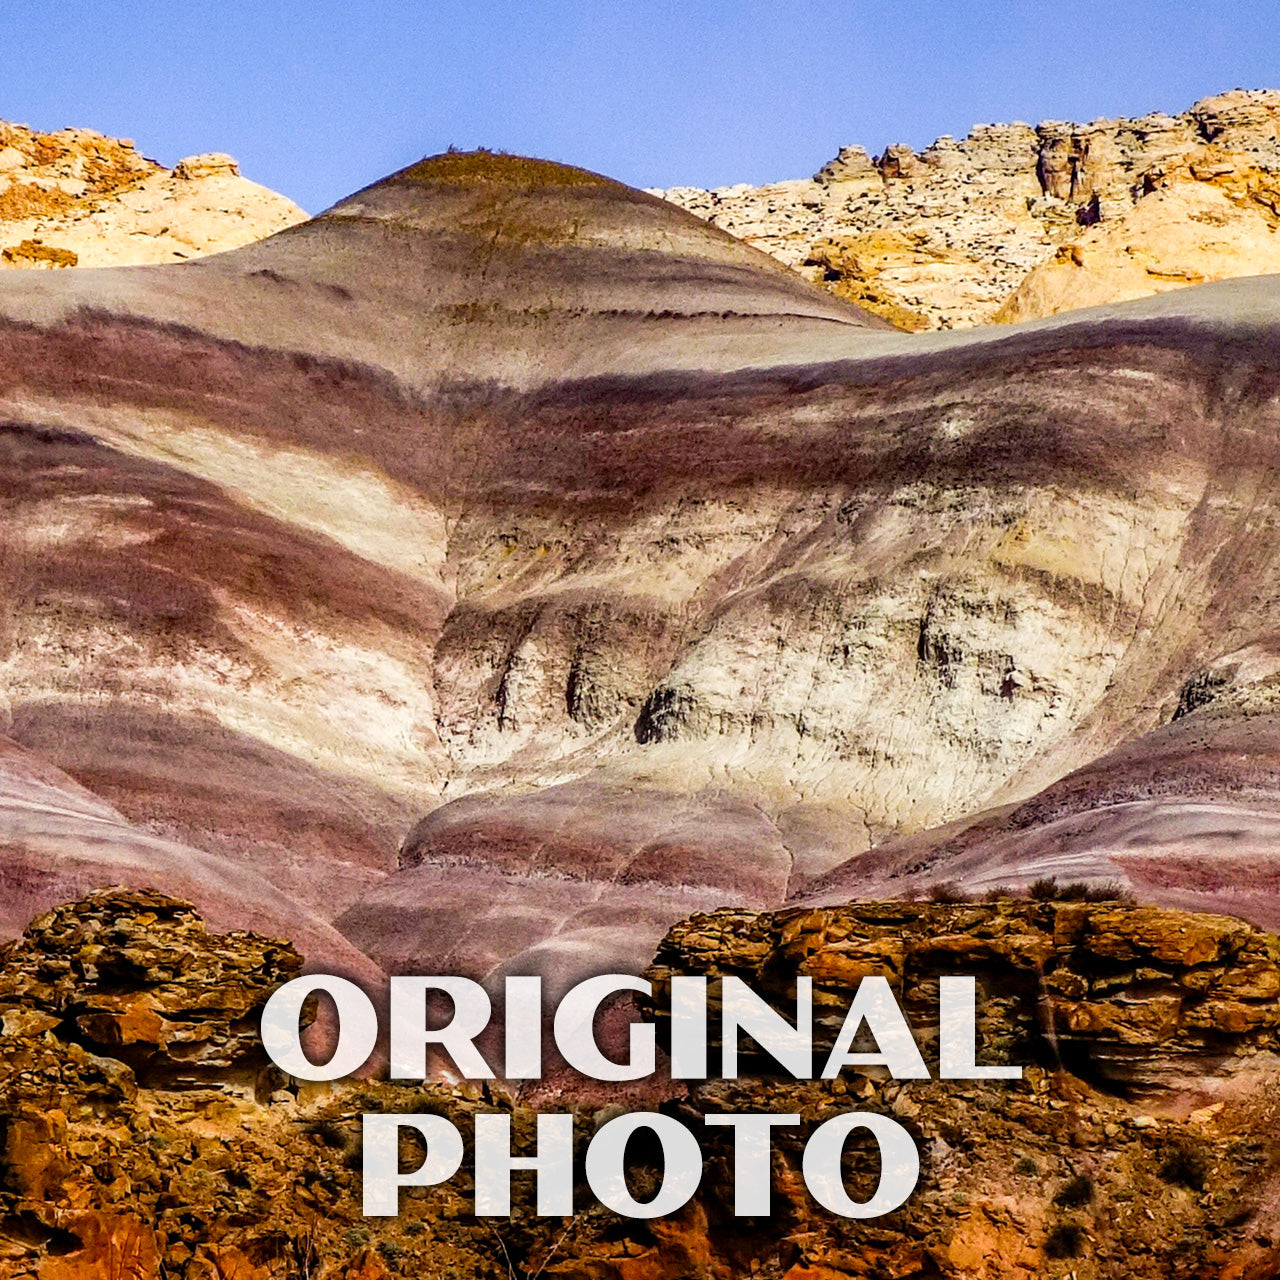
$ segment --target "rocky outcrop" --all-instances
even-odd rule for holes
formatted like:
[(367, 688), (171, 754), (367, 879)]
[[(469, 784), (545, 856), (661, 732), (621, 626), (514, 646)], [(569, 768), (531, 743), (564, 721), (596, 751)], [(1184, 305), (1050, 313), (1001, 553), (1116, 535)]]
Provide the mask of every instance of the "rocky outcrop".
[(274, 989), (298, 973), (303, 960), (290, 944), (241, 933), (211, 935), (191, 905), (152, 890), (109, 889), (36, 918), (6, 953), (0, 976), (0, 1009), (6, 1028), (25, 1035), (52, 1031), (91, 1054), (122, 1062), (136, 1080), (151, 1088), (243, 1087), (251, 1090), (269, 1065), (257, 1031), (263, 1006)]
[[(826, 911), (701, 914), (670, 932), (653, 971), (660, 982), (673, 972), (743, 975), (786, 1011), (796, 967), (814, 977), (820, 1017), (831, 1018), (864, 973), (888, 972), (913, 1016), (928, 1010), (931, 974), (970, 966), (980, 976), (983, 1055), (1027, 1062), (1024, 1080), (994, 1082), (891, 1081), (874, 1069), (848, 1069), (832, 1081), (799, 1082), (771, 1072), (761, 1059), (736, 1081), (699, 1081), (655, 1104), (693, 1129), (705, 1153), (701, 1189), (683, 1210), (655, 1221), (622, 1220), (594, 1203), (584, 1186), (573, 1218), (535, 1217), (533, 1181), (516, 1177), (510, 1216), (476, 1219), (469, 1162), (445, 1185), (403, 1190), (398, 1218), (361, 1217), (360, 1115), (376, 1112), (441, 1114), (461, 1129), (468, 1151), (477, 1112), (506, 1112), (518, 1154), (534, 1153), (537, 1113), (506, 1089), (357, 1082), (319, 1091), (249, 1070), (262, 1060), (245, 1031), (271, 987), (295, 973), (299, 959), (287, 945), (252, 936), (210, 936), (185, 905), (155, 894), (104, 893), (38, 920), (0, 965), (0, 1274), (8, 1280), (377, 1280), (426, 1275), (465, 1280), (540, 1273), (571, 1280), (738, 1280), (853, 1280), (884, 1275), (945, 1280), (1166, 1279), (1171, 1275), (1263, 1280), (1276, 1269), (1275, 1056), (1278, 940), (1236, 921), (1106, 904), (852, 905)], [(866, 1222), (831, 1217), (807, 1194), (799, 1167), (803, 1145), (818, 1124), (851, 1110), (881, 1112), (904, 1124), (922, 1151), (918, 1191), (895, 1213)], [(801, 1123), (774, 1129), (769, 1217), (733, 1217), (733, 1154), (726, 1129), (702, 1125), (704, 1116), (723, 1111), (799, 1112)], [(1218, 1030), (1214, 1069), (1189, 1093), (1159, 1071), (1136, 1093), (1123, 1081), (1094, 1086), (1119, 1032), (1148, 1058), (1204, 1048), (1205, 1018), (1227, 1002), (1250, 1012)], [(574, 1112), (577, 1160), (598, 1127), (621, 1112), (560, 1092), (547, 1106)], [(663, 1174), (656, 1152), (638, 1141), (629, 1149), (628, 1184), (643, 1199)], [(1048, 1015), (1034, 1008), (1038, 964), (1056, 1017), (1072, 1016), (1071, 1043), (1057, 1058)], [(852, 1139), (844, 1174), (851, 1195), (869, 1194), (875, 1158)], [(423, 1156), (406, 1137), (405, 1160)], [(1088, 982), (1087, 1001), (1067, 987)]]
[(1206, 147), (1145, 177), (1142, 197), (1130, 208), (1122, 206), (1117, 216), (1103, 217), (1059, 247), (1052, 258), (1033, 269), (999, 308), (995, 321), (1012, 322), (1144, 296), (1204, 282), (1280, 271), (1280, 162), (1261, 167), (1257, 154)]
[[(798, 1110), (807, 1126), (849, 1108), (886, 1112), (910, 1127), (924, 1153), (920, 1189), (902, 1210), (872, 1223), (834, 1225), (783, 1192), (770, 1225), (785, 1221), (788, 1233), (770, 1247), (739, 1228), (736, 1238), (704, 1193), (711, 1249), (727, 1276), (758, 1271), (791, 1277), (930, 1276), (969, 1280), (1044, 1277), (1266, 1276), (1278, 1265), (1272, 1216), (1277, 1173), (1270, 1138), (1280, 1013), (1280, 940), (1229, 918), (1188, 915), (1118, 903), (1036, 903), (1008, 900), (989, 904), (866, 903), (764, 914), (724, 911), (683, 921), (665, 938), (652, 971), (659, 1016), (672, 973), (702, 974), (714, 977), (737, 974), (793, 1019), (796, 975), (813, 978), (816, 1040), (828, 1046), (861, 977), (883, 973), (901, 1001), (928, 1061), (933, 1061), (938, 975), (962, 972), (978, 977), (979, 1061), (1024, 1063), (1024, 1079), (999, 1084), (887, 1080), (881, 1068), (846, 1068), (830, 1086), (797, 1085), (761, 1055), (748, 1079), (692, 1085), (692, 1110)], [(795, 1150), (784, 1137), (777, 1168), (794, 1170)]]
[(171, 171), (139, 154), (131, 141), (114, 139), (84, 128), (44, 134), (0, 121), (0, 267), (95, 267), (181, 261), (243, 246), (304, 220), (307, 215), (289, 200), (243, 178), (233, 158), (214, 153), (186, 158)]
[(936, 1060), (938, 977), (961, 972), (977, 979), (980, 1005), (980, 1061), (1064, 1068), (1096, 1085), (1135, 1091), (1156, 1087), (1211, 1094), (1236, 1075), (1280, 1070), (1280, 940), (1237, 919), (1110, 902), (1032, 902), (1009, 897), (994, 902), (952, 905), (908, 902), (857, 904), (760, 914), (726, 910), (689, 919), (667, 933), (652, 969), (659, 1011), (672, 973), (737, 976), (780, 1008), (793, 1005), (796, 977), (809, 976), (814, 983), (815, 1047), (829, 1052), (859, 978), (873, 974), (887, 978), (928, 1060)]
[(810, 180), (708, 191), (677, 187), (659, 193), (758, 246), (807, 275), (905, 329), (955, 328), (994, 321), (1016, 321), (1153, 294), (1190, 284), (1277, 271), (1277, 195), (1280, 173), (1280, 94), (1270, 91), (1235, 91), (1199, 102), (1180, 116), (1155, 114), (1135, 119), (978, 126), (964, 139), (940, 138), (919, 154), (899, 144), (872, 160), (861, 147), (846, 147)]

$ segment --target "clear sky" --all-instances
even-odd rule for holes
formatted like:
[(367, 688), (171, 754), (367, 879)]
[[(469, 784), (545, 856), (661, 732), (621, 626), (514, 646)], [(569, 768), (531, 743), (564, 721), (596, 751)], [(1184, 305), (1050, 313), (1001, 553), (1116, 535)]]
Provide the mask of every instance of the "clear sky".
[(76, 124), (135, 139), (143, 152), (169, 165), (186, 154), (216, 149), (237, 155), (246, 175), (288, 194), (313, 213), (383, 174), (449, 146), (487, 146), (577, 163), (642, 186), (766, 181), (811, 174), (844, 143), (858, 142), (875, 151), (896, 140), (922, 146), (941, 133), (963, 134), (977, 121), (1071, 119), (1183, 109), (1200, 97), (1234, 87), (1280, 87), (1280, 0), (573, 0), (5, 0), (0, 117), (46, 130)]

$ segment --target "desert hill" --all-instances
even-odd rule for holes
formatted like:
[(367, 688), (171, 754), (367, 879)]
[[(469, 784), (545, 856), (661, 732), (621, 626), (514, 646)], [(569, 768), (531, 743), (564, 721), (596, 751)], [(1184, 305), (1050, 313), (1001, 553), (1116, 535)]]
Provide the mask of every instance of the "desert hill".
[(1280, 91), (1234, 91), (1202, 100), (1177, 116), (1156, 113), (1139, 118), (976, 126), (966, 138), (942, 137), (918, 154), (904, 145), (894, 145), (873, 160), (861, 146), (846, 146), (811, 179), (718, 189), (674, 188), (658, 193), (750, 242), (838, 293), (912, 331), (1024, 320), (1145, 296), (1195, 284), (1280, 270)]
[(189, 157), (170, 170), (138, 154), (133, 143), (81, 128), (43, 134), (22, 126), (0, 122), (0, 268), (95, 267), (180, 261), (239, 247), (306, 219), (306, 214), (289, 200), (242, 177), (232, 157), (214, 153)]
[[(565, 981), (587, 966), (642, 964), (671, 920), (725, 903), (764, 908), (838, 884), (846, 898), (874, 873), (912, 890), (940, 880), (1026, 883), (1045, 862), (990, 850), (1012, 805), (1031, 815), (1159, 800), (1140, 858), (1094, 852), (1080, 874), (1137, 885), (1145, 896), (1271, 920), (1267, 844), (1256, 850), (1257, 878), (1239, 892), (1240, 843), (1273, 819), (1271, 685), (1249, 676), (1249, 696), (1201, 698), (1227, 670), (1265, 673), (1276, 630), (1274, 486), (1280, 293), (1267, 277), (1208, 286), (1024, 326), (903, 335), (672, 204), (578, 169), (488, 153), (450, 153), (416, 165), (265, 241), (190, 264), (0, 275), (0, 558), (5, 646), (0, 681), (7, 733), (27, 755), (68, 775), (131, 826), (271, 883), (276, 911), (330, 924), (375, 964), (411, 971), (535, 968)], [(2, 871), (33, 909), (63, 893), (59, 859), (28, 816)], [(104, 857), (101, 880), (164, 885), (164, 858), (140, 840), (129, 865)], [(1211, 780), (1188, 764), (1175, 743), (1213, 718), (1225, 743)], [(900, 840), (930, 848), (965, 823), (964, 853), (891, 864)], [(1178, 819), (1206, 803), (1227, 816), (1199, 830), (1192, 876)], [(181, 889), (222, 923), (234, 907), (203, 881)], [(1032, 798), (1056, 785), (1069, 797), (1052, 810)]]

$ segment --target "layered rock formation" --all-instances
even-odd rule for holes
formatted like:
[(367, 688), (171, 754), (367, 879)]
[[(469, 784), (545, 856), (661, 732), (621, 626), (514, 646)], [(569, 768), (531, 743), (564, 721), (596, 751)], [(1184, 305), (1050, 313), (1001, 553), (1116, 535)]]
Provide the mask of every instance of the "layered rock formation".
[[(763, 915), (729, 911), (695, 917), (668, 935), (654, 973), (659, 985), (673, 972), (745, 975), (787, 1014), (797, 971), (814, 977), (820, 1015), (835, 1018), (863, 973), (886, 972), (911, 1013), (927, 1056), (932, 981), (963, 961), (980, 975), (982, 1057), (1025, 1063), (1024, 1080), (995, 1082), (888, 1081), (881, 1068), (849, 1069), (832, 1081), (798, 1082), (773, 1072), (764, 1058), (738, 1080), (697, 1083), (659, 1105), (696, 1132), (706, 1158), (699, 1192), (679, 1213), (649, 1221), (621, 1219), (598, 1206), (583, 1185), (573, 1219), (535, 1217), (532, 1180), (517, 1175), (509, 1217), (475, 1218), (470, 1158), (447, 1185), (402, 1190), (399, 1217), (364, 1219), (360, 1212), (360, 1114), (430, 1112), (451, 1119), (468, 1139), (477, 1112), (506, 1112), (519, 1153), (534, 1152), (536, 1113), (506, 1091), (367, 1083), (299, 1090), (271, 1073), (248, 1034), (270, 988), (295, 973), (299, 958), (287, 945), (254, 936), (212, 937), (184, 904), (155, 895), (104, 893), (36, 921), (0, 965), (0, 1274), (8, 1280), (382, 1280), (433, 1275), (462, 1280), (544, 1274), (567, 1280), (737, 1280), (839, 1280), (890, 1275), (955, 1280), (1166, 1280), (1170, 1275), (1263, 1280), (1279, 1265), (1274, 1141), (1280, 940), (1230, 920), (1101, 904), (924, 906), (896, 903)], [(849, 1110), (886, 1113), (907, 1127), (921, 1150), (921, 1185), (906, 1207), (871, 1222), (833, 1218), (807, 1195), (799, 1168), (802, 1145), (819, 1123)], [(802, 1123), (774, 1130), (770, 1217), (733, 1217), (733, 1155), (727, 1129), (702, 1125), (706, 1115), (735, 1110), (799, 1112)], [(663, 1173), (656, 1151), (632, 1144), (627, 1176), (636, 1196), (651, 1194)], [(553, 1108), (574, 1111), (578, 1156), (599, 1126), (618, 1113), (558, 1097)], [(870, 1193), (875, 1158), (851, 1141), (846, 1179), (852, 1195)], [(1133, 1067), (1160, 1067), (1133, 1089)], [(1117, 1040), (1124, 1051), (1122, 1077), (1113, 1070)], [(423, 1154), (406, 1138), (406, 1161)]]
[[(423, 162), (270, 240), (196, 263), (126, 271), (11, 273), (0, 278), (3, 692), (9, 734), (28, 754), (69, 774), (138, 831), (128, 876), (105, 857), (100, 882), (164, 883), (175, 845), (251, 872), (383, 967), (540, 970), (561, 983), (587, 967), (641, 964), (670, 921), (726, 902), (765, 908), (802, 893), (898, 893), (956, 877), (976, 888), (1053, 874), (1131, 883), (1147, 897), (1273, 921), (1271, 843), (1241, 841), (1274, 825), (1274, 580), (1277, 296), (1267, 278), (1206, 286), (1056, 324), (908, 338), (811, 286), (760, 253), (668, 204), (579, 169), (488, 153), (452, 153)], [(1049, 813), (1099, 835), (1084, 858), (958, 852), (949, 822), (985, 839), (1011, 811), (1016, 845)], [(58, 901), (29, 809), (4, 873), (33, 910)], [(224, 924), (237, 897), (202, 874), (180, 888)], [(1222, 750), (1195, 755), (1213, 716)], [(1031, 799), (1057, 786), (1059, 807)]]
[(1280, 271), (1280, 92), (1238, 90), (1201, 101), (1179, 116), (1156, 114), (1134, 119), (977, 126), (964, 140), (944, 136), (917, 155), (905, 145), (892, 146), (873, 161), (862, 147), (847, 146), (812, 179), (711, 191), (675, 187), (658, 193), (721, 226), (905, 329), (957, 328), (994, 321), (1016, 321), (1153, 294), (1195, 283)]
[[(800, 1111), (806, 1126), (849, 1108), (887, 1112), (908, 1125), (925, 1153), (919, 1190), (901, 1211), (866, 1224), (834, 1223), (789, 1202), (781, 1215), (789, 1231), (773, 1256), (746, 1232), (738, 1238), (708, 1209), (710, 1250), (726, 1276), (782, 1269), (788, 1244), (802, 1252), (786, 1275), (795, 1279), (887, 1275), (1000, 1280), (1007, 1277), (1266, 1276), (1280, 1265), (1273, 1222), (1277, 1171), (1270, 1134), (1280, 1018), (1280, 947), (1277, 939), (1233, 920), (1108, 903), (1001, 903), (980, 905), (874, 903), (766, 914), (724, 911), (683, 922), (664, 939), (653, 971), (660, 1015), (671, 973), (707, 974), (714, 1003), (717, 977), (738, 975), (793, 1019), (797, 975), (814, 980), (815, 1042), (829, 1048), (858, 982), (869, 973), (887, 976), (929, 1063), (936, 1061), (938, 976), (964, 971), (978, 978), (979, 1061), (1025, 1064), (1021, 1082), (890, 1081), (881, 1067), (848, 1068), (825, 1086), (798, 1084), (757, 1053), (753, 1076), (692, 1086), (691, 1111), (766, 1109)], [(794, 1148), (774, 1166), (794, 1174)]]
[(928, 1060), (937, 1058), (939, 977), (960, 973), (976, 978), (979, 992), (980, 1061), (1066, 1068), (1085, 1081), (1131, 1094), (1184, 1091), (1183, 1106), (1195, 1095), (1229, 1096), (1280, 1067), (1280, 945), (1275, 937), (1234, 918), (1139, 906), (1124, 902), (1024, 901), (1010, 895), (992, 902), (943, 904), (892, 901), (760, 914), (730, 910), (692, 917), (667, 933), (651, 970), (657, 1012), (664, 1012), (672, 973), (738, 977), (781, 1010), (794, 1005), (797, 976), (813, 980), (815, 1052), (829, 1053), (861, 977), (886, 977)]
[(383, 977), (380, 970), (314, 911), (281, 891), (279, 876), (268, 879), (239, 858), (185, 845), (127, 821), (122, 814), (55, 768), (6, 739), (0, 739), (0, 882), (4, 890), (0, 914), (0, 936), (13, 937), (38, 910), (71, 900), (101, 885), (130, 884), (141, 890), (157, 885), (198, 900), (207, 918), (219, 928), (250, 927), (296, 938), (320, 969), (342, 972), (375, 988)]
[[(420, 165), (261, 246), (178, 269), (12, 276), (0, 283), (6, 326), (5, 708), (12, 736), (72, 774), (134, 822), (253, 868), (296, 902), (332, 920), (396, 866), (396, 848), (417, 818), (437, 804), (457, 757), (502, 766), (516, 738), (539, 730), (529, 711), (544, 696), (535, 681), (522, 698), (514, 671), (503, 683), (501, 723), (466, 725), (477, 674), (485, 707), (492, 705), (471, 639), (491, 628), (482, 599), (531, 552), (552, 575), (561, 560), (490, 524), (510, 475), (558, 468), (554, 436), (543, 436), (543, 464), (525, 456), (524, 397), (553, 372), (704, 366), (838, 348), (838, 332), (875, 325), (734, 240), (653, 199), (586, 172), (507, 157), (448, 155)], [(625, 878), (634, 900), (650, 888), (670, 904), (630, 926), (630, 954), (639, 956), (670, 920), (734, 891), (741, 869), (702, 870), (695, 822), (692, 850), (648, 871), (643, 856)], [(626, 703), (581, 665), (579, 711), (592, 736), (613, 733)], [(640, 591), (634, 681), (652, 667), (648, 630), (671, 606), (650, 607)], [(475, 950), (487, 966), (511, 951), (506, 923), (496, 916)], [(586, 866), (587, 902), (570, 893), (568, 914), (590, 907), (614, 876), (603, 862)], [(776, 849), (757, 902), (773, 901), (786, 889), (786, 856)], [(529, 878), (526, 913), (561, 880), (555, 861)], [(448, 893), (480, 895), (495, 867), (448, 877)], [(572, 521), (586, 528), (607, 493), (575, 497)], [(607, 608), (594, 615), (608, 664), (615, 634)], [(754, 841), (734, 836), (732, 864), (757, 856)], [(158, 856), (145, 853), (136, 874), (165, 880)], [(548, 906), (541, 932), (557, 933), (566, 913)], [(220, 910), (202, 886), (186, 887), (204, 909)], [(731, 797), (759, 832), (769, 824)], [(613, 533), (602, 526), (598, 546), (607, 557)], [(26, 876), (25, 851), (6, 872)]]
[(95, 267), (180, 261), (239, 247), (305, 220), (306, 214), (288, 199), (243, 178), (233, 158), (214, 153), (186, 158), (171, 171), (139, 154), (131, 141), (114, 139), (87, 129), (70, 129), (44, 134), (0, 121), (0, 267)]

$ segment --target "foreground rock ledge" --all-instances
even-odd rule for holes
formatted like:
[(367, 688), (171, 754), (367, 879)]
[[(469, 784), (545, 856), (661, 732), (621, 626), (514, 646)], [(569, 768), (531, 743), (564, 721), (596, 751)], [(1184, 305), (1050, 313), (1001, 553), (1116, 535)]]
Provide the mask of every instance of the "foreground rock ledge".
[[(477, 1110), (508, 1110), (521, 1149), (532, 1150), (535, 1113), (507, 1091), (357, 1084), (303, 1097), (266, 1072), (251, 1030), (270, 990), (296, 973), (302, 960), (288, 944), (244, 934), (210, 935), (189, 905), (156, 893), (110, 890), (42, 916), (5, 955), (0, 971), (0, 1164), (0, 1278), (224, 1280), (374, 1280), (394, 1276), (492, 1278), (541, 1274), (566, 1280), (735, 1280), (839, 1280), (850, 1278), (1212, 1277), (1263, 1280), (1280, 1268), (1274, 1057), (1280, 941), (1236, 920), (1115, 904), (1007, 903), (959, 906), (880, 903), (779, 913), (717, 912), (679, 924), (664, 941), (654, 969), (660, 1007), (663, 976), (676, 971), (741, 974), (784, 1007), (796, 972), (809, 972), (825, 1006), (834, 1009), (864, 972), (889, 973), (910, 1009), (938, 972), (975, 972), (981, 981), (984, 1053), (1032, 1063), (1019, 1083), (898, 1083), (852, 1072), (834, 1082), (798, 1082), (769, 1075), (701, 1084), (662, 1105), (701, 1131), (700, 1116), (717, 1109), (799, 1111), (804, 1123), (776, 1142), (774, 1213), (759, 1222), (733, 1219), (729, 1151), (708, 1128), (703, 1189), (681, 1214), (645, 1225), (587, 1207), (570, 1222), (532, 1217), (532, 1186), (517, 1183), (512, 1219), (489, 1224), (471, 1218), (468, 1182), (405, 1192), (399, 1219), (366, 1221), (359, 1216), (359, 1115), (371, 1111), (439, 1111), (466, 1131)], [(921, 1189), (901, 1212), (865, 1224), (816, 1213), (798, 1173), (798, 1152), (815, 1125), (849, 1108), (888, 1111), (912, 1129), (923, 1151)], [(1077, 1050), (1056, 1064), (1046, 1028), (1066, 1023)], [(643, 1197), (661, 1174), (635, 1149), (634, 1190)], [(581, 1107), (577, 1127), (582, 1141), (613, 1112)], [(856, 1196), (874, 1171), (853, 1151), (849, 1183)]]
[(1272, 1071), (1280, 1044), (1280, 948), (1275, 937), (1235, 918), (1113, 903), (1007, 901), (955, 905), (890, 902), (765, 913), (728, 910), (694, 917), (669, 931), (650, 974), (657, 984), (658, 1013), (671, 972), (738, 976), (792, 1015), (797, 975), (814, 979), (815, 1042), (829, 1050), (857, 982), (870, 973), (887, 977), (926, 1050), (936, 1041), (937, 979), (948, 974), (974, 975), (980, 988), (980, 1034), (986, 1042), (987, 1061), (1060, 1067), (1100, 1085), (1132, 1091), (1159, 1088), (1222, 1094), (1233, 1077)]

